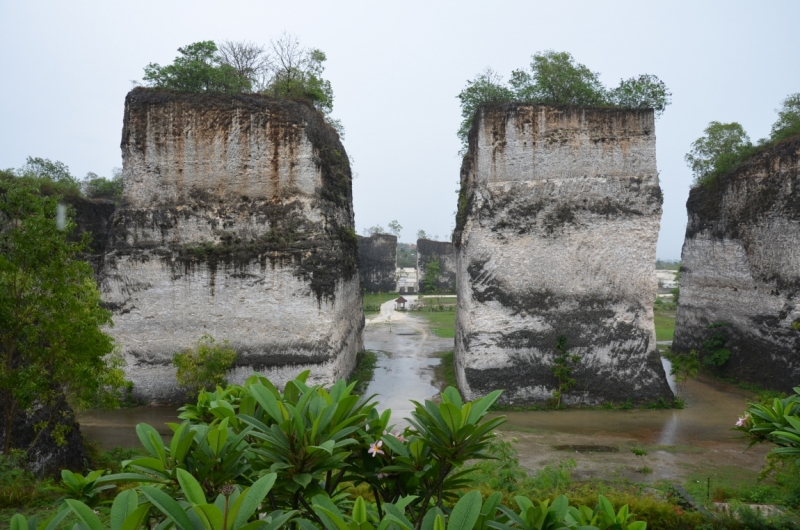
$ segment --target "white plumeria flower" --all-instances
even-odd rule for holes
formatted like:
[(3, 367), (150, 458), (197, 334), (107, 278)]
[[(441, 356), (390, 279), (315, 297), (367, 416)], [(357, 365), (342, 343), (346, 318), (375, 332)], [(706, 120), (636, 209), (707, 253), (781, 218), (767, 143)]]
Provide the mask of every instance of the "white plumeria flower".
[(381, 447), (383, 442), (380, 440), (370, 445), (370, 447), (368, 451), (373, 457), (377, 456), (377, 454), (386, 454), (379, 448)]

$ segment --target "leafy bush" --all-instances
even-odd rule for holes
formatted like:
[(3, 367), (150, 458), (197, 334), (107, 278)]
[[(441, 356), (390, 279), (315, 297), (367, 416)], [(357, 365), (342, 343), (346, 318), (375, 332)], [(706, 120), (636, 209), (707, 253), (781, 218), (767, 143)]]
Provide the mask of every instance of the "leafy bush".
[(226, 384), (226, 375), (236, 358), (236, 353), (229, 345), (227, 340), (219, 344), (208, 334), (204, 334), (198, 341), (194, 349), (189, 349), (173, 356), (173, 363), (177, 368), (176, 378), (180, 386), (186, 389), (190, 397), (195, 397), (205, 390), (210, 390)]
[(658, 117), (671, 102), (671, 94), (664, 83), (657, 76), (646, 74), (620, 81), (619, 87), (607, 89), (599, 79), (599, 73), (593, 72), (583, 64), (577, 63), (570, 53), (549, 50), (535, 54), (531, 57), (530, 70), (514, 70), (507, 86), (503, 82), (501, 76), (489, 68), (472, 80), (467, 81), (467, 85), (458, 95), (462, 110), (462, 122), (457, 134), (462, 141), (462, 151), (466, 150), (469, 132), (474, 116), (481, 105), (506, 103), (514, 101), (531, 104), (543, 104), (563, 106), (585, 106), (654, 109)]
[[(53, 529), (70, 519), (89, 529), (133, 530), (145, 527), (209, 530), (275, 529), (291, 523), (304, 530), (386, 529), (419, 530), (472, 529), (478, 530), (585, 528), (643, 530), (647, 523), (635, 520), (626, 504), (618, 510), (601, 494), (596, 508), (570, 506), (565, 496), (536, 503), (522, 496), (515, 497), (516, 511), (502, 505), (499, 491), (482, 501), (479, 491), (459, 494), (471, 484), (466, 461), (488, 459), (494, 430), (504, 418), (485, 419), (486, 413), (501, 391), (466, 404), (451, 387), (442, 393), (442, 404), (415, 402), (408, 429), (393, 432), (388, 409), (379, 415), (372, 400), (352, 394), (354, 386), (340, 380), (329, 389), (306, 386), (307, 371), (288, 383), (281, 394), (266, 377), (255, 374), (242, 386), (232, 385), (214, 392), (201, 392), (196, 403), (181, 408), (182, 424), (169, 424), (174, 433), (168, 445), (154, 428), (142, 423), (136, 429), (147, 455), (123, 463), (126, 472), (110, 475), (99, 472), (67, 476), (62, 508), (42, 524), (18, 514), (11, 521), (12, 530)], [(89, 507), (101, 489), (111, 484), (129, 486), (114, 498), (108, 518)], [(346, 491), (365, 486), (372, 494), (372, 502), (361, 496), (351, 501)]]
[[(728, 339), (721, 333), (714, 333), (710, 338), (702, 343), (702, 361), (704, 365), (710, 368), (720, 368), (727, 362), (730, 356), (730, 350), (724, 347)], [(728, 325), (726, 324), (714, 324), (707, 326), (711, 329)]]

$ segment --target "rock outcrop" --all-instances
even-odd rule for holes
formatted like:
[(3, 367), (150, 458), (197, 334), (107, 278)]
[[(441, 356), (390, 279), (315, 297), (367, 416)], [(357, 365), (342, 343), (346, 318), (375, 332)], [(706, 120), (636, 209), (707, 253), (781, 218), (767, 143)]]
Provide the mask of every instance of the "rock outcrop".
[[(451, 242), (442, 242), (425, 239), (417, 239), (417, 276), (419, 284), (419, 292), (450, 293), (455, 291), (456, 281), (456, 255), (455, 248)], [(428, 283), (429, 268), (434, 262), (437, 264), (439, 272), (431, 276)]]
[(152, 401), (180, 399), (171, 357), (196, 342), (204, 333), (229, 341), (239, 356), (228, 381), (241, 382), (253, 371), (262, 372), (280, 385), (304, 369), (311, 369), (310, 383), (327, 383), (350, 373), (362, 343), (363, 322), (349, 161), (336, 133), (310, 105), (254, 95), (177, 94), (136, 88), (126, 98), (122, 143), (124, 188), (122, 200), (114, 215), (100, 280), (104, 303), (113, 310), (115, 326), (108, 331), (121, 346), (136, 397)]
[(369, 237), (358, 236), (359, 271), (363, 289), (370, 293), (381, 292), (391, 292), (395, 289), (397, 260), (397, 237), (389, 234), (374, 233)]
[(459, 387), (468, 400), (498, 389), (505, 389), (502, 399), (507, 403), (543, 403), (552, 397), (558, 383), (552, 372), (558, 336), (565, 335), (569, 352), (580, 356), (572, 375), (577, 383), (561, 400), (568, 404), (593, 404), (625, 401), (640, 402), (673, 398), (656, 347), (653, 312), (657, 286), (654, 267), (662, 201), (656, 166), (653, 111), (587, 108), (563, 108), (514, 104), (480, 109), (469, 136), (469, 149), (462, 164), (457, 223), (453, 240), (458, 254), (455, 368)]
[(734, 170), (690, 191), (687, 203), (688, 221), (683, 249), (679, 299), (673, 348), (674, 352), (700, 351), (702, 356), (712, 353), (712, 348), (703, 348), (703, 342), (721, 334), (723, 348), (730, 351), (729, 359), (720, 367), (721, 373), (772, 388), (788, 392), (800, 383), (800, 137), (783, 142), (762, 152)]

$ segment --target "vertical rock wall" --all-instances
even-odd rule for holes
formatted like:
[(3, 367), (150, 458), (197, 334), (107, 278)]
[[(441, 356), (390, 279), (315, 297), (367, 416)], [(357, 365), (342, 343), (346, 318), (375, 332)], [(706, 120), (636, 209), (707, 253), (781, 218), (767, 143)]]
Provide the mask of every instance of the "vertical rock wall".
[(451, 242), (442, 242), (425, 239), (419, 239), (417, 242), (417, 276), (419, 284), (418, 292), (425, 292), (428, 267), (432, 260), (438, 261), (440, 271), (432, 286), (435, 293), (449, 293), (455, 291), (456, 283), (456, 255), (455, 248)]
[(376, 233), (368, 237), (358, 237), (359, 272), (361, 277), (362, 287), (368, 292), (392, 292), (395, 288), (396, 281), (397, 245), (397, 238), (393, 235)]
[(304, 104), (252, 95), (175, 94), (135, 88), (126, 98), (122, 143), (124, 191), (122, 201), (115, 214), (100, 279), (104, 301), (114, 312), (114, 327), (109, 330), (122, 348), (137, 397), (159, 401), (179, 399), (171, 357), (208, 333), (218, 340), (228, 339), (239, 355), (229, 381), (241, 382), (253, 371), (261, 371), (279, 385), (303, 370), (311, 369), (310, 383), (327, 383), (350, 372), (362, 343), (363, 322), (349, 162), (338, 136), (317, 111)]
[(481, 108), (470, 133), (468, 152), (463, 160), (456, 231), (458, 301), (455, 360), (458, 384), (466, 398), (472, 399), (502, 387), (505, 403), (543, 403), (552, 397), (557, 381), (551, 371), (558, 335), (566, 335), (569, 352), (581, 356), (572, 374), (577, 383), (562, 399), (568, 404), (592, 404), (630, 399), (636, 402), (672, 397), (656, 347), (653, 314), (657, 285), (654, 269), (662, 200), (656, 167), (653, 111), (511, 105)]
[(686, 352), (695, 349), (702, 352), (702, 343), (715, 334), (721, 334), (725, 340), (724, 348), (730, 351), (730, 358), (721, 368), (721, 373), (787, 392), (800, 383), (800, 139), (796, 138), (781, 143), (712, 182), (692, 189), (687, 203), (688, 221), (683, 249), (679, 300), (673, 351)]

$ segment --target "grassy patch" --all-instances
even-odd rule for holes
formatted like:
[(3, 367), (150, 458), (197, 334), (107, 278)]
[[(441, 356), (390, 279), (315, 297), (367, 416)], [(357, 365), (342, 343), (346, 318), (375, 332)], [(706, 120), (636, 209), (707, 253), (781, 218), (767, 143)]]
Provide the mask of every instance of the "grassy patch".
[(364, 293), (362, 302), (364, 313), (368, 315), (380, 313), (380, 305), (386, 302), (398, 298), (398, 293), (394, 292), (390, 292), (388, 293)]
[(723, 466), (713, 469), (693, 473), (688, 477), (684, 487), (694, 498), (698, 502), (703, 503), (736, 501), (744, 503), (763, 504), (778, 504), (793, 509), (800, 509), (800, 467), (787, 460), (779, 469), (774, 478), (760, 480), (758, 472), (746, 470), (736, 466)]
[(437, 353), (433, 355), (441, 359), (440, 364), (434, 367), (434, 372), (435, 380), (438, 384), (441, 390), (451, 387), (457, 388), (457, 382), (454, 370), (454, 350), (449, 350), (451, 351)]
[(655, 321), (656, 339), (659, 341), (673, 340), (676, 318), (676, 311), (655, 311), (654, 317)]
[(455, 338), (455, 321), (456, 311), (428, 311), (422, 310), (412, 313), (428, 320), (432, 332), (439, 337), (444, 338)]
[(356, 366), (348, 379), (348, 384), (354, 381), (358, 381), (353, 391), (358, 394), (363, 394), (366, 390), (373, 377), (375, 367), (377, 363), (377, 353), (370, 351), (362, 351), (357, 354)]

